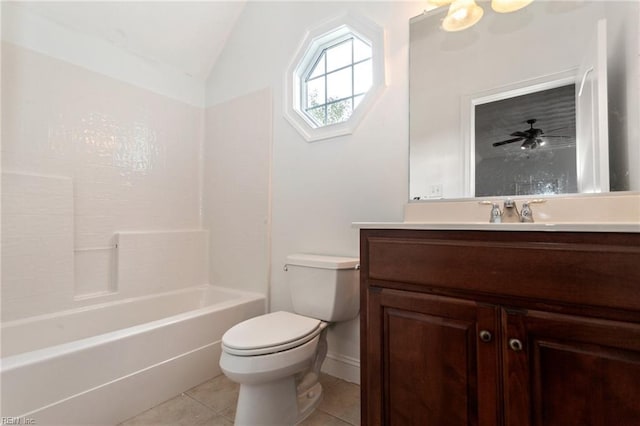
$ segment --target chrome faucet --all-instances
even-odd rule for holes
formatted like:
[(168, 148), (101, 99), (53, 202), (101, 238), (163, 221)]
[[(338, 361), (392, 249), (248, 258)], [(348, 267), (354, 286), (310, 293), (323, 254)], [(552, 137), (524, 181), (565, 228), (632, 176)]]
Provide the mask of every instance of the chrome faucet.
[(516, 204), (513, 200), (508, 198), (504, 202), (502, 216), (502, 223), (516, 223), (521, 221), (520, 213), (518, 211)]
[(484, 201), (480, 201), (479, 204), (487, 205), (491, 205), (492, 207), (490, 214), (490, 218), (489, 222), (492, 223), (501, 223), (502, 221), (503, 212), (501, 211), (498, 203), (496, 202), (486, 200)]
[(531, 204), (536, 203), (542, 203), (547, 200), (542, 199), (538, 199), (523, 201), (521, 213), (518, 211), (516, 203), (514, 200), (508, 198), (504, 201), (503, 210), (501, 210), (497, 202), (489, 201), (480, 201), (480, 204), (490, 205), (492, 206), (489, 223), (516, 223), (520, 222), (525, 223), (534, 223), (533, 212), (531, 208)]

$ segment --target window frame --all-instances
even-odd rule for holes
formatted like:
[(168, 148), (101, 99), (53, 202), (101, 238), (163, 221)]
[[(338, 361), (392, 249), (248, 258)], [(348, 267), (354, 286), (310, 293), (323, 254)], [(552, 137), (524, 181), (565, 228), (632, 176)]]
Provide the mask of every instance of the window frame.
[[(284, 116), (305, 139), (310, 142), (353, 133), (384, 87), (385, 83), (384, 66), (384, 32), (380, 27), (364, 18), (347, 14), (329, 21), (309, 31), (299, 48), (290, 65), (285, 76)], [(371, 58), (354, 63), (352, 55), (352, 63), (343, 68), (351, 67), (353, 80), (353, 68), (356, 64), (370, 60), (372, 72), (371, 85), (347, 120), (340, 122), (322, 125), (310, 117), (306, 110), (307, 101), (306, 82), (305, 78), (309, 76), (318, 62), (332, 46), (336, 46), (351, 38), (356, 38), (370, 46), (371, 50)], [(354, 91), (356, 87), (352, 86), (352, 96), (344, 99), (357, 99)]]

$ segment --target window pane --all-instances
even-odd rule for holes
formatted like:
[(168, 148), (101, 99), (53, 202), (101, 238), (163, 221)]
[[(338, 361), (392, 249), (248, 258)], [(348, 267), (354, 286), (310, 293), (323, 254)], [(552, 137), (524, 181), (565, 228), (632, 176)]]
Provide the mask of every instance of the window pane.
[(354, 66), (354, 94), (360, 94), (364, 93), (368, 91), (372, 84), (372, 63), (371, 59), (361, 63)]
[(317, 107), (306, 111), (308, 116), (319, 126), (321, 126), (326, 125), (325, 116), (325, 108), (326, 107), (322, 106), (321, 107)]
[(365, 59), (371, 58), (372, 55), (371, 46), (365, 43), (361, 40), (357, 38), (354, 38), (354, 63)]
[(311, 71), (310, 76), (309, 74), (308, 79), (310, 79), (318, 76), (324, 74), (325, 70), (325, 59), (326, 57), (324, 53), (323, 53), (320, 58), (317, 62), (315, 66)]
[(353, 110), (352, 107), (352, 102), (350, 98), (346, 100), (342, 101), (331, 104), (327, 106), (327, 124), (333, 124), (343, 122), (347, 120), (351, 115)]
[(326, 50), (327, 66), (327, 71), (331, 71), (342, 67), (350, 65), (352, 62), (352, 40), (347, 40)]
[(350, 67), (327, 75), (327, 101), (336, 100), (352, 96), (352, 68)]
[(313, 80), (308, 81), (306, 85), (307, 90), (306, 108), (325, 104), (325, 77), (321, 77)]

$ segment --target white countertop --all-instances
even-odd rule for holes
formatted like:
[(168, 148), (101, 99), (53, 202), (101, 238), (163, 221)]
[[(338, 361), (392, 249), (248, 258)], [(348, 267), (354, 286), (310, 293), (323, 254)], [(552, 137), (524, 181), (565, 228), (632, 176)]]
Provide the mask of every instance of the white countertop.
[(618, 222), (612, 223), (502, 223), (495, 224), (480, 222), (378, 222), (353, 222), (352, 226), (359, 229), (396, 229), (419, 230), (468, 230), (491, 231), (533, 231), (556, 232), (631, 232), (636, 233), (640, 232), (640, 223), (635, 223), (631, 222), (627, 223)]
[[(623, 232), (640, 233), (640, 192), (592, 194), (562, 197), (551, 197), (533, 205), (534, 223), (489, 223), (489, 206), (481, 203), (476, 199), (452, 200), (444, 200), (436, 202), (411, 202), (405, 205), (404, 218), (403, 222), (353, 222), (353, 227), (361, 229), (388, 229), (510, 231), (577, 232)], [(515, 201), (520, 208), (524, 199), (518, 199)], [(501, 200), (492, 200), (500, 204)]]

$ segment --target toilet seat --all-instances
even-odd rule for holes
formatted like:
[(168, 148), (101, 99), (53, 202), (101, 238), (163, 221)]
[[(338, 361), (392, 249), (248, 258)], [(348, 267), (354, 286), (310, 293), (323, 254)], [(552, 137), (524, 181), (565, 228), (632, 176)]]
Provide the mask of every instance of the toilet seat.
[(284, 351), (301, 345), (315, 338), (326, 326), (322, 321), (288, 312), (280, 311), (256, 317), (242, 322), (229, 329), (222, 337), (222, 348), (227, 353), (239, 356), (253, 356), (269, 354)]

